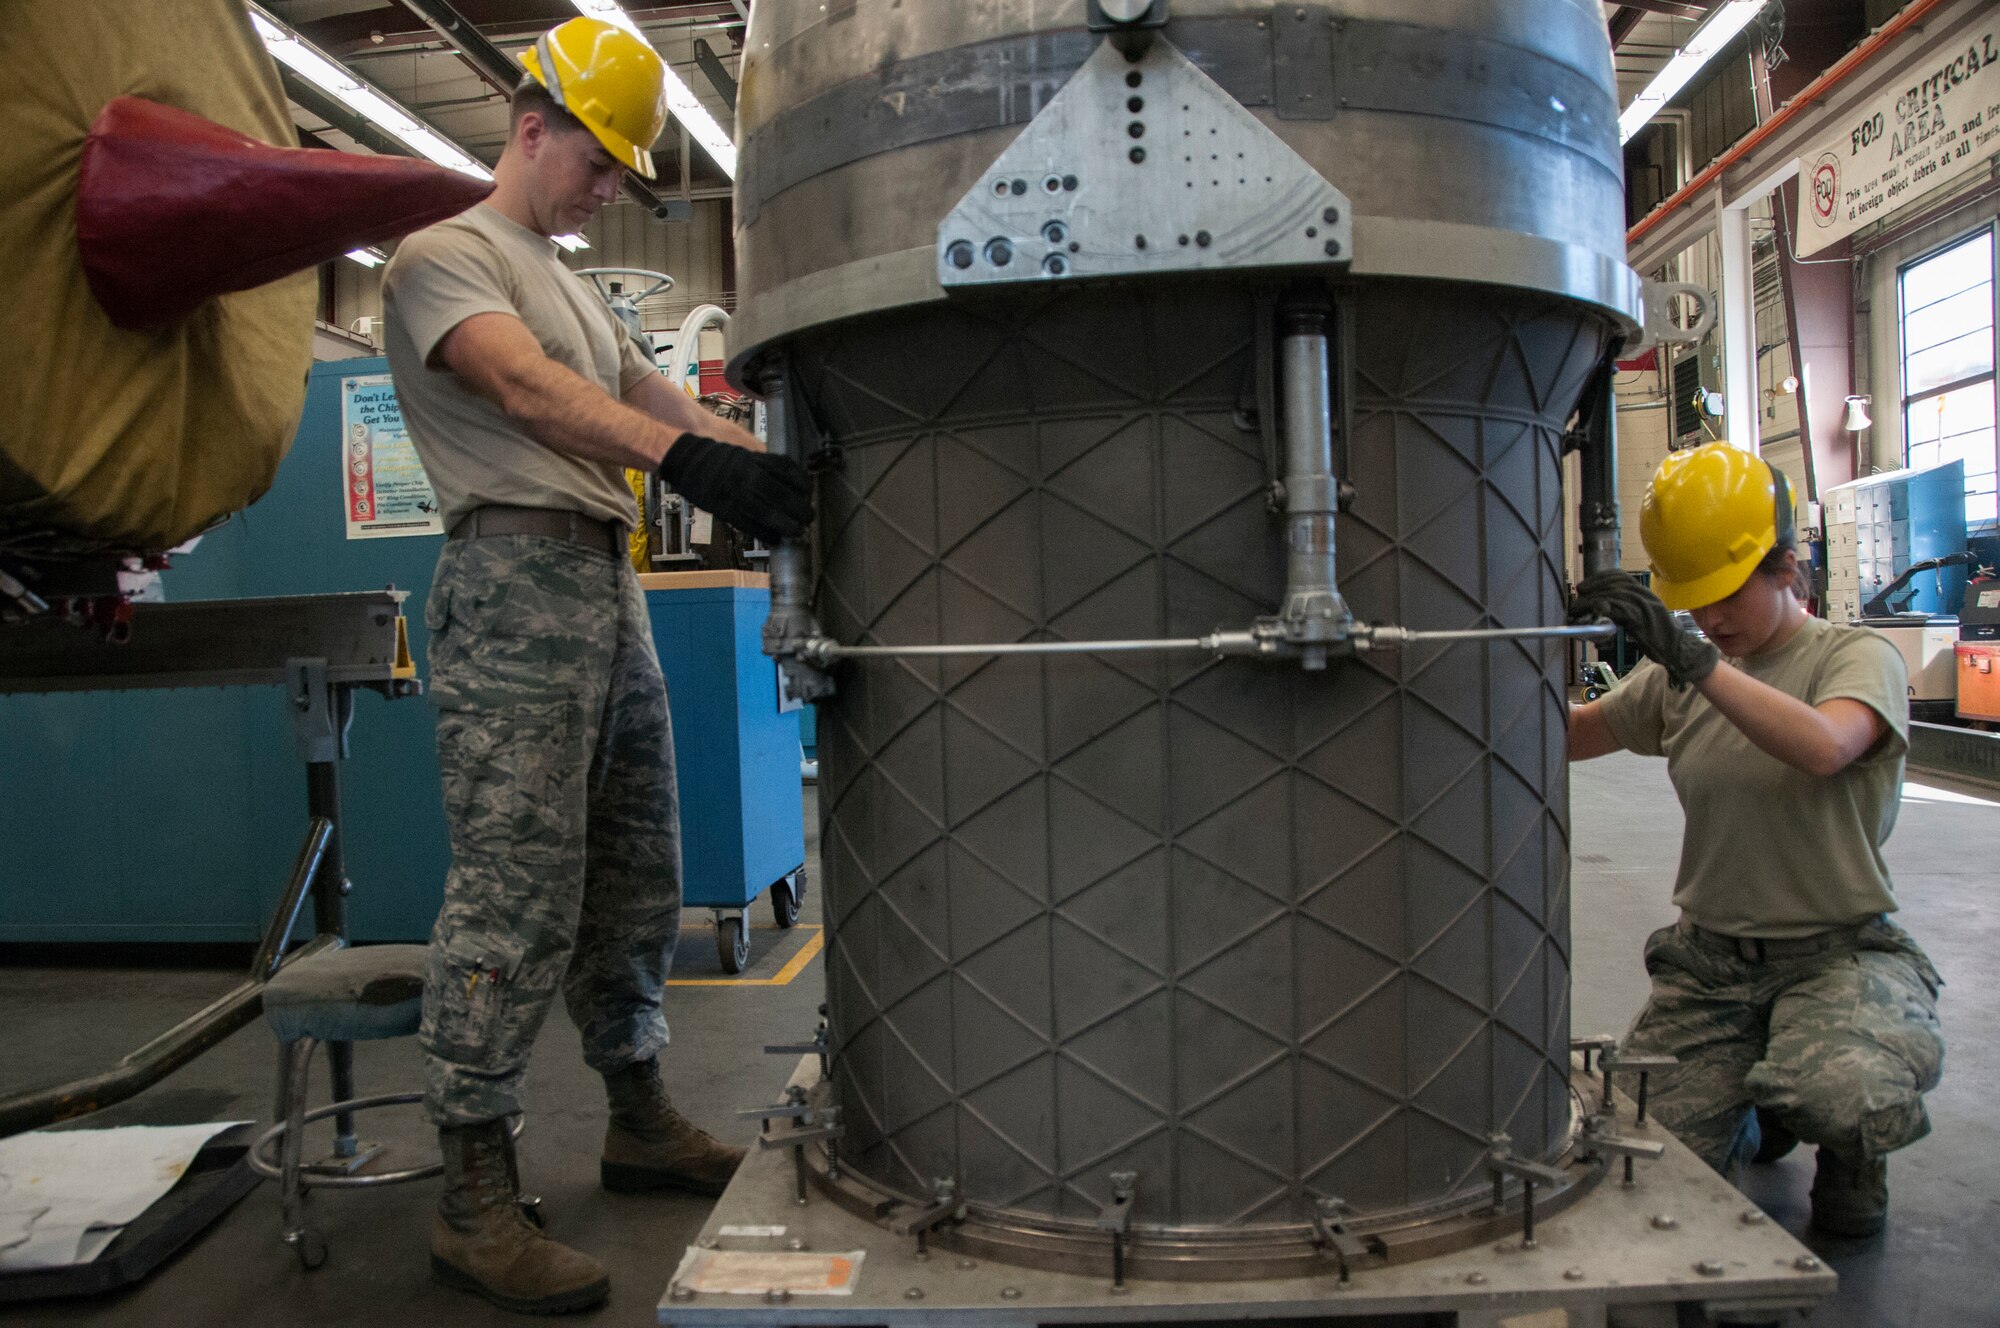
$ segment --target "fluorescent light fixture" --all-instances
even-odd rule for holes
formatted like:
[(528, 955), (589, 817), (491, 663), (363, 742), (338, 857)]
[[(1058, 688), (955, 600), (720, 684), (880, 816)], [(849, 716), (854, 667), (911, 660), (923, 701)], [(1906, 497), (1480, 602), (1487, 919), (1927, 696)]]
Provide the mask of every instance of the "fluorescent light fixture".
[(386, 261), (386, 257), (379, 252), (372, 249), (357, 249), (345, 253), (347, 258), (363, 266), (371, 269), (380, 266)]
[(1764, 7), (1766, 0), (1727, 0), (1703, 21), (1685, 46), (1678, 50), (1647, 86), (1620, 115), (1619, 122), (1621, 144), (1628, 141), (1722, 49), (1750, 23)]
[(590, 247), (588, 241), (579, 234), (572, 233), (558, 235), (551, 237), (556, 244), (571, 252), (575, 252)]
[(271, 56), (420, 155), (440, 165), (482, 179), (492, 179), (492, 173), (468, 153), (426, 125), (400, 105), (368, 85), (262, 9), (252, 4), (247, 12)]
[[(729, 133), (724, 130), (688, 86), (663, 59), (666, 98), (670, 110), (721, 169), (727, 178), (734, 180), (736, 173), (737, 153)], [(645, 40), (644, 34), (616, 0), (571, 0), (576, 8), (584, 14), (622, 27)]]

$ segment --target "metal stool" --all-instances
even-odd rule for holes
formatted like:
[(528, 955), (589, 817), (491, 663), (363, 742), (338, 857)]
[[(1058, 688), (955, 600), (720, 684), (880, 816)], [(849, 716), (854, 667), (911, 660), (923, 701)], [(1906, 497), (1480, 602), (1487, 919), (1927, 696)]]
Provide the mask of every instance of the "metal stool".
[[(304, 1126), (310, 1122), (374, 1108), (419, 1102), (420, 1092), (384, 1094), (338, 1102), (306, 1110), (312, 1054), (320, 1042), (349, 1042), (413, 1036), (419, 1029), (427, 946), (394, 945), (332, 949), (296, 960), (274, 976), (263, 991), (263, 1014), (282, 1046), (276, 1125), (262, 1134), (250, 1148), (249, 1165), (262, 1176), (280, 1181), (285, 1228), (283, 1238), (307, 1270), (322, 1266), (328, 1254), (325, 1238), (306, 1220), (305, 1205), (309, 1188), (357, 1188), (395, 1184), (440, 1175), (443, 1163), (361, 1175), (353, 1170), (373, 1156), (373, 1150), (356, 1150), (352, 1136), (344, 1136), (337, 1149), (338, 1169), (306, 1168), (301, 1161)], [(274, 1144), (280, 1152), (276, 1162), (269, 1155)]]

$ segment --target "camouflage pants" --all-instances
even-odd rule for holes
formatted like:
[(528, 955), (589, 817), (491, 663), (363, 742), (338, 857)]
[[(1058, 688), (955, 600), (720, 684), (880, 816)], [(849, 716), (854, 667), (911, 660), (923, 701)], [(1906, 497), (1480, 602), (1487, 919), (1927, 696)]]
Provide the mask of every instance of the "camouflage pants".
[(669, 1038), (660, 1003), (679, 927), (681, 896), (676, 777), (667, 698), (641, 591), (629, 564), (564, 541), (531, 536), (504, 536), (447, 542), (427, 606), (431, 696), (438, 709), (437, 741), (453, 862), (431, 944), (420, 1035), (426, 1066), (425, 1109), (437, 1124), (475, 1124), (520, 1111), (518, 1091), (532, 1045), (559, 987), (582, 1038), (585, 1061), (602, 1073), (655, 1055)]
[(1651, 1076), (1651, 1108), (1657, 1119), (1716, 1170), (1726, 1173), (1757, 1150), (1756, 1107), (1772, 1112), (1803, 1142), (1825, 1146), (1853, 1163), (1885, 1154), (1923, 1137), (1930, 1127), (1921, 1096), (1939, 1081), (1944, 1050), (1935, 1008), (1941, 978), (1909, 935), (1886, 920), (1830, 934), (1818, 952), (1746, 959), (1734, 945), (1695, 933), (1685, 923), (1653, 932), (1644, 949), (1652, 990), (1627, 1039), (1628, 1050), (1676, 1055), (1680, 1065)]

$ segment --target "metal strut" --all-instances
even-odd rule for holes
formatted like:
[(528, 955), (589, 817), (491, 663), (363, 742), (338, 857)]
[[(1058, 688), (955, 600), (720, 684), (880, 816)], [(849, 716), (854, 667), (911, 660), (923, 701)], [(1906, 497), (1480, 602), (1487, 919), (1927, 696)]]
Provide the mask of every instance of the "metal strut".
[[(807, 547), (797, 539), (782, 540), (771, 549), (767, 570), (770, 580), (771, 608), (762, 631), (763, 652), (778, 662), (782, 697), (806, 703), (833, 693), (833, 681), (819, 671), (820, 665), (803, 647), (820, 638), (821, 629), (811, 610), (811, 581)], [(765, 401), (767, 445), (773, 453), (802, 461), (787, 362), (776, 354), (766, 360), (759, 378)]]
[(1331, 379), (1328, 326), (1333, 310), (1322, 294), (1309, 293), (1290, 297), (1281, 308), (1282, 332), (1279, 350), (1282, 410), (1287, 563), (1284, 599), (1277, 617), (1258, 620), (1253, 632), (1280, 639), (1309, 671), (1324, 669), (1331, 649), (1353, 637), (1357, 625), (1337, 587), (1335, 521), (1338, 509), (1338, 481), (1333, 472), (1334, 393)]
[(1579, 521), (1583, 572), (1587, 576), (1621, 567), (1620, 514), (1617, 499), (1617, 460), (1615, 380), (1616, 352), (1609, 353), (1594, 372), (1578, 405), (1576, 427), (1565, 436), (1565, 449), (1580, 452)]

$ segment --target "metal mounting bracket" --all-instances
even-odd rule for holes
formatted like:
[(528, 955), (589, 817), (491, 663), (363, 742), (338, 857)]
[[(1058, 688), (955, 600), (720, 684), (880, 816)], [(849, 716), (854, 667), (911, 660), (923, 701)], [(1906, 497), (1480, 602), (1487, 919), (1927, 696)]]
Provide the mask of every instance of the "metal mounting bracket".
[(287, 659), (285, 666), (285, 689), (299, 758), (306, 764), (328, 763), (346, 758), (353, 711), (351, 688), (330, 684), (328, 662), (324, 659)]
[[(803, 1206), (809, 1202), (809, 1171), (805, 1156), (805, 1145), (823, 1141), (827, 1147), (829, 1178), (838, 1178), (837, 1141), (846, 1133), (839, 1121), (839, 1106), (815, 1106), (808, 1100), (804, 1087), (794, 1084), (787, 1087), (784, 1100), (772, 1106), (738, 1111), (738, 1117), (760, 1121), (759, 1150), (786, 1149), (792, 1150), (797, 1204)], [(776, 1120), (789, 1120), (794, 1123), (791, 1129), (774, 1133), (770, 1127)]]
[(1346, 1230), (1345, 1219), (1352, 1211), (1351, 1206), (1339, 1198), (1322, 1198), (1316, 1202), (1313, 1224), (1316, 1237), (1322, 1248), (1337, 1263), (1339, 1280), (1342, 1284), (1349, 1283), (1354, 1265), (1376, 1252), (1376, 1248), (1366, 1240)]
[(930, 1232), (941, 1225), (962, 1220), (966, 1213), (966, 1204), (957, 1196), (956, 1181), (950, 1178), (935, 1178), (932, 1183), (932, 1204), (908, 1213), (890, 1223), (890, 1229), (898, 1235), (915, 1236), (917, 1257), (920, 1262), (929, 1258), (928, 1237)]
[(1571, 1037), (1570, 1050), (1583, 1058), (1581, 1068), (1586, 1075), (1594, 1072), (1593, 1056), (1616, 1049), (1617, 1039), (1605, 1033)]
[(765, 1054), (800, 1055), (814, 1055), (819, 1059), (820, 1077), (823, 1081), (830, 1077), (829, 1054), (830, 1026), (823, 1012), (813, 1039), (807, 1043), (769, 1044), (764, 1047)]
[(1112, 1291), (1121, 1293), (1125, 1288), (1125, 1245), (1129, 1235), (1131, 1213), (1139, 1177), (1137, 1170), (1110, 1173), (1109, 1179), (1112, 1187), (1112, 1198), (1101, 1207), (1096, 1227), (1111, 1234), (1112, 1242), (1113, 1267)]
[(1351, 208), (1347, 197), (1163, 37), (1132, 59), (1106, 40), (946, 216), (938, 229), (937, 276), (945, 289), (1093, 277), (1349, 263), (1353, 252)]
[[(1718, 315), (1716, 297), (1704, 286), (1687, 282), (1643, 281), (1641, 291), (1644, 313), (1643, 329), (1638, 342), (1626, 346), (1626, 353), (1631, 354), (1648, 347), (1698, 342), (1714, 328)], [(1676, 311), (1677, 302), (1684, 297), (1694, 304), (1693, 322), (1682, 324)]]
[(1168, 0), (1087, 0), (1087, 25), (1090, 31), (1106, 33), (1108, 42), (1132, 60), (1138, 60), (1168, 20)]
[(1635, 1124), (1644, 1125), (1647, 1115), (1649, 1080), (1650, 1072), (1673, 1067), (1679, 1063), (1677, 1057), (1667, 1054), (1624, 1054), (1615, 1046), (1599, 1052), (1598, 1067), (1603, 1087), (1602, 1097), (1603, 1113), (1608, 1117), (1615, 1117), (1611, 1088), (1613, 1072), (1630, 1071), (1639, 1073), (1639, 1083), (1635, 1098)]
[(1658, 1141), (1633, 1139), (1617, 1135), (1613, 1118), (1601, 1115), (1586, 1118), (1578, 1141), (1586, 1155), (1616, 1156), (1623, 1159), (1623, 1187), (1630, 1188), (1636, 1184), (1634, 1166), (1636, 1160), (1656, 1161), (1665, 1154), (1664, 1144)]
[(1512, 1152), (1510, 1136), (1496, 1133), (1491, 1138), (1491, 1147), (1487, 1159), (1487, 1166), (1493, 1177), (1492, 1209), (1496, 1215), (1504, 1210), (1504, 1182), (1509, 1175), (1522, 1182), (1522, 1212), (1523, 1230), (1521, 1249), (1536, 1248), (1535, 1229), (1535, 1190), (1538, 1185), (1559, 1187), (1565, 1179), (1564, 1173), (1552, 1167), (1515, 1156)]

